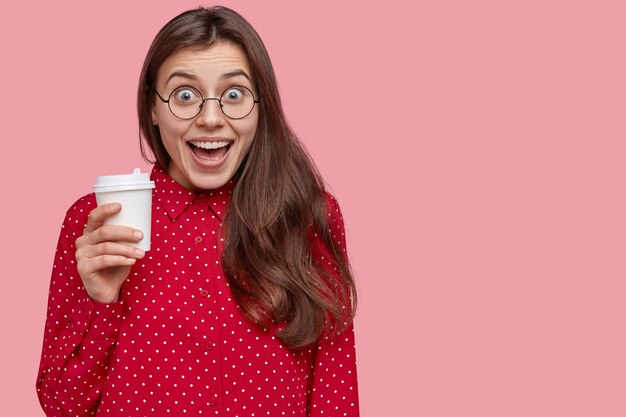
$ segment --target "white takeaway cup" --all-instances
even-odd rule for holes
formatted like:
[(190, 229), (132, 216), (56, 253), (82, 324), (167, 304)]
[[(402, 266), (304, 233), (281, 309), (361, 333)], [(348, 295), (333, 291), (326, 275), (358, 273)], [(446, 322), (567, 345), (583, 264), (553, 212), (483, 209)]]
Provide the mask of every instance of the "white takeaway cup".
[(118, 203), (122, 204), (122, 210), (117, 214), (105, 220), (105, 224), (129, 226), (141, 230), (144, 236), (135, 246), (145, 251), (150, 250), (152, 203), (152, 190), (155, 186), (154, 182), (150, 180), (149, 174), (140, 172), (140, 168), (136, 168), (132, 174), (124, 175), (98, 176), (93, 187), (98, 205), (109, 203)]

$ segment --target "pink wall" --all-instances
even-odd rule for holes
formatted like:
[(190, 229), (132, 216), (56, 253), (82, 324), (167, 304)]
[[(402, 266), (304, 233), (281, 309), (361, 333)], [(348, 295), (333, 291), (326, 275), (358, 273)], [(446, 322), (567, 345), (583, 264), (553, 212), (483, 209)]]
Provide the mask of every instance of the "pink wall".
[[(260, 31), (273, 59), (288, 116), (342, 205), (347, 227), (349, 251), (357, 277), (361, 302), (356, 324), (362, 416), (626, 416), (625, 301), (626, 200), (624, 196), (626, 87), (624, 3), (617, 1), (503, 1), (343, 2), (326, 0), (308, 3), (223, 1), (241, 12)], [(3, 339), (0, 354), (0, 416), (41, 416), (34, 389), (45, 314), (48, 283), (59, 228), (68, 205), (89, 190), (95, 176), (145, 168), (139, 156), (134, 98), (139, 68), (148, 46), (159, 27), (176, 14), (199, 3), (195, 1), (74, 2), (72, 9), (60, 2), (19, 2), (0, 12), (2, 120), (0, 129), (5, 161), (2, 166), (4, 302), (0, 303)]]

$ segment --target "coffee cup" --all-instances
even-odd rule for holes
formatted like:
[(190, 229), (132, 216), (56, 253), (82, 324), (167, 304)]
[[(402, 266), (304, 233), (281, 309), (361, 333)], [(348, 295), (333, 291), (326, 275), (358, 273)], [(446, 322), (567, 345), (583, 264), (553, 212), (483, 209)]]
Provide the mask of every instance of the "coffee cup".
[(155, 186), (154, 182), (150, 180), (149, 174), (140, 172), (140, 168), (136, 168), (132, 174), (122, 175), (98, 176), (93, 187), (98, 205), (109, 203), (118, 203), (122, 204), (122, 211), (104, 221), (105, 224), (129, 226), (140, 230), (144, 236), (142, 240), (133, 245), (145, 251), (150, 250), (152, 203), (152, 190)]

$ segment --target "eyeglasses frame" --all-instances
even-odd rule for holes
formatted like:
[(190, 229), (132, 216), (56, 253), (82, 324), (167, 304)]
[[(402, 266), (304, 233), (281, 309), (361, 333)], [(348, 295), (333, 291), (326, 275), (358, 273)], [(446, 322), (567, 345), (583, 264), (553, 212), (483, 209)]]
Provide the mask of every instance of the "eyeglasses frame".
[[(255, 96), (251, 89), (247, 87), (239, 85), (232, 85), (225, 89), (219, 97), (214, 97), (204, 98), (201, 92), (197, 88), (189, 86), (182, 86), (178, 87), (171, 92), (167, 100), (162, 97), (154, 87), (153, 90), (154, 92), (162, 102), (168, 104), (168, 108), (173, 115), (178, 118), (182, 120), (189, 120), (193, 119), (199, 115), (202, 111), (205, 102), (209, 100), (217, 100), (219, 104), (221, 112), (228, 118), (232, 120), (238, 120), (242, 119), (246, 117), (253, 111), (255, 105), (261, 101), (255, 97)], [(171, 95), (177, 90), (182, 87), (188, 87), (198, 91), (202, 100), (199, 105), (199, 109), (197, 114), (193, 116), (188, 118), (184, 118), (177, 115), (173, 112), (170, 105)], [(253, 98), (253, 104), (249, 112), (244, 116), (235, 118), (230, 116), (224, 112), (223, 107), (221, 100), (225, 92), (232, 88), (243, 88), (249, 91)]]

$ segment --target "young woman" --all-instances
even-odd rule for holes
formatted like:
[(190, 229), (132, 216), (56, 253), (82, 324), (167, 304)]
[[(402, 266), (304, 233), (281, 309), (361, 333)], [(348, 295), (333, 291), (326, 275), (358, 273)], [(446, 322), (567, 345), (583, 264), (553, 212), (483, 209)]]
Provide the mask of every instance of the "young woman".
[(109, 417), (211, 415), (234, 416), (358, 416), (358, 403), (353, 326), (355, 289), (346, 254), (342, 217), (337, 202), (325, 190), (321, 177), (285, 120), (270, 59), (258, 34), (240, 15), (224, 7), (186, 11), (166, 24), (153, 41), (142, 68), (138, 92), (138, 111), (144, 157), (154, 156), (153, 182), (152, 247), (147, 253), (130, 245), (142, 238), (141, 232), (122, 226), (104, 225), (104, 220), (123, 209), (119, 204), (96, 205), (93, 193), (80, 199), (69, 209), (61, 231), (52, 276), (41, 363), (37, 384), (41, 405), (48, 416), (105, 416)]

